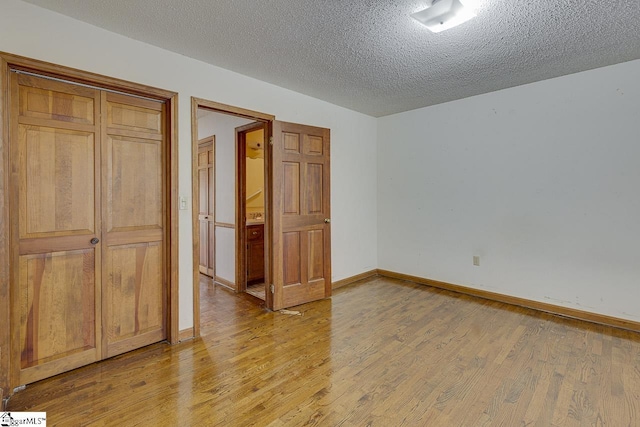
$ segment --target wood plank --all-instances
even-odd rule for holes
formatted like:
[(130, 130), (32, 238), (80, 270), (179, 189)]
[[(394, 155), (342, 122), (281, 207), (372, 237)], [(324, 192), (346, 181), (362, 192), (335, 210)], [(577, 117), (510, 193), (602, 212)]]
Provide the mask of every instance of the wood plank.
[(189, 340), (175, 346), (157, 344), (33, 384), (11, 398), (8, 410), (46, 411), (50, 423), (102, 425), (126, 420), (133, 425), (340, 425), (344, 426), (383, 425), (475, 426), (486, 425), (640, 425), (636, 396), (640, 393), (640, 377), (637, 372), (640, 334), (580, 321), (394, 279), (376, 277), (337, 290), (332, 298), (298, 306), (301, 317), (266, 311), (251, 297), (235, 294), (203, 280), (201, 288), (202, 314), (202, 339)]

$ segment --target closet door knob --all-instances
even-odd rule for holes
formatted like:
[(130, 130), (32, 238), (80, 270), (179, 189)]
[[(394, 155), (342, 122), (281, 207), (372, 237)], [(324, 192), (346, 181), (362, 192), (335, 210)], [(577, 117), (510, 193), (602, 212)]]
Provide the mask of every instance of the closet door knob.
[(326, 223), (330, 223), (331, 222), (330, 218), (325, 218), (324, 221)]
[(90, 243), (94, 245), (98, 243), (99, 243), (99, 239), (95, 237), (91, 239), (90, 242)]

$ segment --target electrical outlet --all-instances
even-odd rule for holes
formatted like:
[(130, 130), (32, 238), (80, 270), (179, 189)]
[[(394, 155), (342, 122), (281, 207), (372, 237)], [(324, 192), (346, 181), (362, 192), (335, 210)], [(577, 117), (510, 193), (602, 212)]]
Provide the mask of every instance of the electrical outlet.
[(480, 266), (480, 257), (478, 256), (473, 256), (473, 265), (476, 266)]

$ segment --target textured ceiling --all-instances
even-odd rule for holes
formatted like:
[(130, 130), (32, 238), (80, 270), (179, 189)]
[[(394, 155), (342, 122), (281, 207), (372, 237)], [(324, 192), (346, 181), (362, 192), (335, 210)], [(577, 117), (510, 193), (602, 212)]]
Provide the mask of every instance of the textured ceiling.
[(377, 117), (599, 67), (640, 58), (640, 1), (634, 0), (478, 0), (478, 17), (458, 27), (438, 34), (432, 33), (411, 18), (410, 14), (424, 8), (425, 0), (95, 0), (27, 0), (27, 1), (123, 35), (339, 105)]

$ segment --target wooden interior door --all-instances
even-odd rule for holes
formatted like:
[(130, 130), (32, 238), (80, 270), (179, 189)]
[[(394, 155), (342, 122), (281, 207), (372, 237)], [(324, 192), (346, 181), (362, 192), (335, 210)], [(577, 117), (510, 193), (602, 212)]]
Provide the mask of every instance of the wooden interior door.
[(214, 194), (214, 146), (215, 136), (210, 137), (199, 141), (198, 150), (198, 170), (199, 192), (199, 231), (200, 237), (199, 272), (214, 278), (214, 249), (215, 245), (214, 236), (215, 226), (214, 217), (214, 205), (215, 201)]
[(14, 363), (20, 362), (14, 384), (27, 384), (101, 359), (100, 310), (101, 281), (100, 206), (100, 91), (30, 76), (11, 73), (11, 178), (12, 258), (13, 271), (12, 334), (12, 351)]
[(166, 176), (162, 173), (165, 160), (164, 147), (166, 137), (164, 103), (129, 96), (103, 92), (101, 98), (104, 119), (102, 123), (104, 138), (102, 156), (104, 236), (105, 240), (103, 260), (103, 357), (109, 357), (166, 339), (166, 309), (165, 234)]
[(272, 161), (273, 261), (272, 265), (273, 289), (273, 309), (276, 310), (331, 296), (330, 209), (330, 130), (297, 124), (273, 121)]

